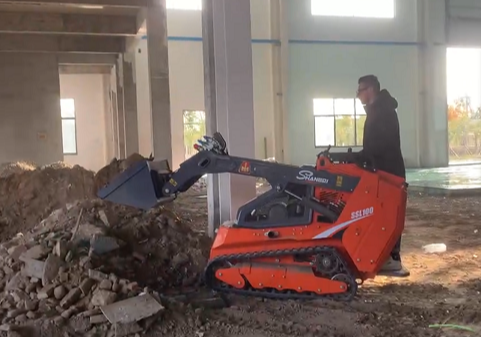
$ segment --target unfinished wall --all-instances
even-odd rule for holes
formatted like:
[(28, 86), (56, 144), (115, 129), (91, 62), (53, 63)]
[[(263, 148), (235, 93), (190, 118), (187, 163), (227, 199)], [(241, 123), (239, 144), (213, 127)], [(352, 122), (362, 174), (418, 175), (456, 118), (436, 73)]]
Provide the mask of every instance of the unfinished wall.
[(64, 156), (65, 162), (73, 165), (77, 164), (91, 170), (97, 171), (109, 162), (108, 156), (110, 151), (107, 150), (106, 137), (106, 132), (107, 128), (105, 114), (104, 75), (100, 74), (62, 74), (60, 77), (60, 90), (62, 98), (71, 98), (75, 100), (77, 147), (77, 154)]
[(0, 53), (0, 76), (3, 80), (0, 90), (0, 163), (24, 160), (33, 161), (41, 165), (63, 160), (60, 108), (60, 90), (57, 60), (55, 55), (27, 53), (23, 54), (11, 53)]

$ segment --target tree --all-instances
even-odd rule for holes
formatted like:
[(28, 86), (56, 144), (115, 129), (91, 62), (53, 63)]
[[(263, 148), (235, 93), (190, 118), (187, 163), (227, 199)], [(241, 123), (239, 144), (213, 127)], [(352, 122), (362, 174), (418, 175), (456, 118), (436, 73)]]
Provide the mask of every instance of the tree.
[(185, 157), (187, 158), (191, 156), (194, 152), (193, 145), (206, 134), (205, 115), (205, 111), (185, 111), (183, 116), (184, 128), (184, 135)]

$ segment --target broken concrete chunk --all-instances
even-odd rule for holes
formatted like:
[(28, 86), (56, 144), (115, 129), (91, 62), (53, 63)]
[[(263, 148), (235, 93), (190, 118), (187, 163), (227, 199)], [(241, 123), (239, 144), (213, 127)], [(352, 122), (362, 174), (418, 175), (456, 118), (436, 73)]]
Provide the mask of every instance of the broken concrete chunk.
[(137, 333), (143, 331), (143, 328), (141, 327), (136, 323), (123, 324), (121, 323), (116, 323), (115, 326), (115, 337), (122, 337)]
[(68, 263), (72, 261), (73, 259), (73, 255), (72, 251), (68, 251), (65, 257), (65, 261)]
[(20, 246), (15, 246), (10, 248), (7, 250), (9, 254), (9, 258), (13, 259), (15, 261), (20, 261), (19, 259), (22, 253), (26, 252), (27, 251), (27, 247), (24, 245), (18, 245)]
[(49, 248), (42, 245), (36, 245), (21, 254), (19, 258), (22, 262), (24, 258), (28, 259), (32, 259), (37, 260), (41, 259), (45, 257), (50, 253), (50, 249)]
[(46, 299), (52, 296), (54, 292), (55, 286), (56, 285), (51, 284), (44, 287), (38, 292), (37, 297), (39, 300)]
[(25, 309), (29, 311), (33, 311), (37, 309), (38, 305), (38, 301), (36, 301), (29, 299), (25, 299), (24, 304), (25, 302)]
[(172, 262), (173, 266), (175, 267), (179, 267), (189, 261), (189, 258), (187, 254), (183, 253), (179, 253), (173, 257)]
[(90, 291), (95, 283), (95, 282), (93, 279), (89, 278), (83, 280), (79, 287), (82, 293), (82, 294), (87, 295)]
[(73, 288), (62, 300), (60, 303), (60, 306), (65, 309), (69, 307), (75, 303), (76, 302), (77, 302), (80, 297), (82, 293), (80, 289), (81, 288)]
[(97, 234), (96, 234), (91, 238), (90, 243), (91, 251), (96, 254), (99, 255), (105, 254), (113, 251), (119, 248), (120, 247), (116, 239), (111, 237), (106, 236)]
[(101, 307), (103, 313), (112, 324), (119, 323), (126, 324), (139, 321), (157, 314), (165, 308), (149, 294), (144, 294), (142, 295)]
[(21, 333), (15, 330), (9, 330), (8, 333), (7, 337), (23, 337)]
[(98, 212), (100, 220), (104, 223), (105, 226), (110, 227), (110, 222), (109, 224), (108, 218), (103, 210), (101, 210)]
[(97, 324), (104, 323), (108, 321), (106, 317), (102, 314), (99, 315), (91, 316), (90, 317), (90, 323), (93, 324)]
[(43, 268), (42, 282), (43, 286), (45, 286), (53, 281), (57, 276), (60, 268), (63, 262), (56, 256), (52, 254), (50, 254), (45, 262), (44, 269)]
[(17, 327), (15, 325), (9, 324), (3, 324), (1, 325), (0, 326), (0, 331), (2, 331), (6, 332), (15, 330)]
[(117, 294), (113, 292), (99, 289), (94, 292), (91, 302), (93, 306), (103, 306), (108, 305), (114, 303), (117, 298)]
[(58, 300), (64, 299), (62, 298), (65, 297), (67, 293), (67, 291), (63, 285), (60, 285), (54, 289), (54, 297)]
[(66, 319), (69, 319), (75, 312), (76, 314), (77, 309), (74, 307), (70, 307), (70, 308), (61, 313), (61, 316)]
[(94, 270), (90, 269), (89, 268), (88, 274), (89, 278), (90, 278), (99, 282), (100, 282), (105, 279), (108, 279), (109, 277), (108, 275), (99, 271)]
[(59, 257), (60, 259), (64, 260), (67, 254), (68, 250), (68, 243), (65, 241), (61, 240), (56, 243), (56, 244), (53, 251), (55, 255)]
[[(94, 225), (89, 223), (85, 223), (80, 225), (76, 234), (73, 241), (76, 243), (83, 241), (85, 241), (89, 242), (90, 240), (95, 234), (100, 235), (104, 235), (105, 233), (102, 229)], [(75, 233), (75, 229), (76, 228), (72, 229), (72, 233)]]
[(13, 269), (7, 266), (4, 266), (3, 269), (2, 269), (5, 275), (10, 275), (14, 272)]
[(60, 272), (59, 275), (60, 282), (64, 283), (67, 282), (68, 282), (69, 278), (69, 274), (66, 272)]
[(7, 291), (17, 289), (19, 284), (24, 282), (25, 280), (25, 279), (21, 273), (17, 273), (8, 281), (5, 287), (5, 291), (6, 289)]
[(27, 318), (32, 319), (36, 319), (38, 316), (38, 314), (32, 311), (28, 311), (30, 312), (26, 312), (28, 313), (26, 314)]
[(112, 288), (112, 281), (108, 280), (102, 280), (99, 285), (99, 289), (106, 290), (111, 290)]
[(11, 294), (10, 294), (16, 303), (21, 302), (19, 301), (24, 301), (29, 299), (29, 296), (25, 293), (24, 292), (19, 290), (14, 290), (16, 291), (11, 292)]
[(11, 310), (7, 313), (7, 317), (10, 318), (16, 318), (18, 316), (27, 312), (26, 310), (22, 308), (23, 309), (15, 309)]
[(25, 264), (23, 269), (22, 270), (22, 274), (29, 277), (40, 278), (42, 278), (44, 269), (46, 264), (42, 261), (32, 259), (28, 258), (24, 258), (23, 261)]
[(88, 263), (90, 262), (90, 257), (86, 256), (82, 258), (81, 258), (79, 262), (79, 264), (82, 268), (83, 267)]

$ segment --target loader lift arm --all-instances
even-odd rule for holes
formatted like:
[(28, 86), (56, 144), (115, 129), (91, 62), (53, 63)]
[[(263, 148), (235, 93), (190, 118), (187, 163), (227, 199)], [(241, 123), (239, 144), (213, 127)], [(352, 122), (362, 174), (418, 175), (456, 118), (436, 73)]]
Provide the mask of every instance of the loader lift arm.
[[(266, 193), (265, 199), (271, 199), (277, 195), (283, 194), (296, 199), (298, 203), (323, 215), (332, 222), (337, 221), (338, 215), (323, 205), (314, 197), (313, 192), (315, 187), (341, 192), (352, 192), (361, 178), (344, 175), (335, 174), (322, 170), (316, 170), (314, 166), (295, 166), (233, 156), (229, 155), (226, 149), (225, 142), (221, 135), (217, 133), (212, 137), (206, 137), (194, 146), (198, 153), (188, 159), (173, 173), (164, 162), (163, 169), (159, 169), (159, 162), (142, 162), (137, 166), (124, 172), (98, 193), (100, 198), (145, 209), (149, 209), (157, 205), (174, 200), (178, 194), (187, 191), (205, 174), (213, 174), (228, 173), (263, 178), (271, 185), (272, 190)], [(146, 167), (149, 173), (148, 178), (143, 180), (145, 185), (136, 189), (143, 189), (134, 193), (135, 186), (130, 186), (130, 190), (119, 193), (118, 188), (127, 185), (124, 183)], [(308, 193), (297, 193), (300, 184), (304, 186)], [(116, 198), (108, 197), (112, 194)], [(264, 196), (260, 196), (261, 201)]]

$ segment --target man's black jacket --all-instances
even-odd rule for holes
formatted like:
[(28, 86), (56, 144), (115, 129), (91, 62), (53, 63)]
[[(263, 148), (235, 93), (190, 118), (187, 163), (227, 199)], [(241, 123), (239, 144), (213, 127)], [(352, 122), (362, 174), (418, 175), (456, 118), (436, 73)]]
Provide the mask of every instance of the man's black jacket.
[(400, 133), (399, 123), (396, 110), (398, 106), (398, 102), (390, 94), (387, 90), (381, 90), (373, 103), (366, 106), (366, 119), (364, 127), (363, 142), (363, 149), (360, 153), (360, 157), (372, 163), (377, 169), (405, 178), (406, 175), (404, 162), (401, 150)]

